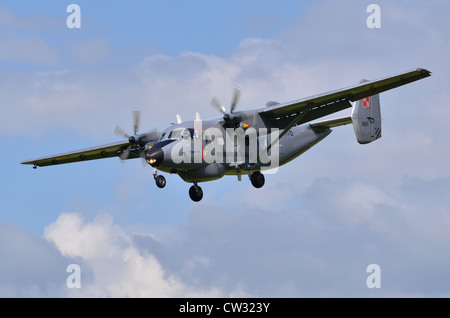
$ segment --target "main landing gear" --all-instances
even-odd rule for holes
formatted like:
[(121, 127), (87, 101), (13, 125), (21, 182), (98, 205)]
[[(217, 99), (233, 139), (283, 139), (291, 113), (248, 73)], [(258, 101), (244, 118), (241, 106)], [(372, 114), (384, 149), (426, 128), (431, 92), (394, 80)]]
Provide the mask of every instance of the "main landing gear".
[(189, 191), (189, 195), (191, 199), (195, 202), (199, 202), (203, 197), (203, 192), (201, 187), (196, 184), (198, 183), (194, 182), (194, 185), (190, 187)]
[(259, 171), (255, 171), (250, 175), (250, 179), (252, 184), (255, 188), (260, 188), (264, 185), (265, 181), (265, 178), (263, 174)]

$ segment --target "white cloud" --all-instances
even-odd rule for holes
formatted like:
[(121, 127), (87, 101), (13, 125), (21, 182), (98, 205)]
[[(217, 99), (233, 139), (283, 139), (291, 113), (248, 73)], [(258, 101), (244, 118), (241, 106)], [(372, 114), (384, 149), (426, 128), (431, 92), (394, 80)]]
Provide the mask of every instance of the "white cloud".
[[(130, 237), (120, 228), (112, 223), (112, 218), (108, 215), (103, 214), (96, 217), (93, 221), (89, 222), (82, 219), (81, 215), (74, 213), (62, 213), (57, 220), (45, 229), (45, 238), (54, 243), (62, 254), (80, 259), (83, 263), (81, 267), (82, 274), (86, 268), (90, 273), (92, 280), (82, 281), (82, 287), (68, 292), (68, 296), (99, 297), (217, 297), (225, 295), (217, 288), (203, 289), (185, 285), (177, 276), (167, 274), (155, 257), (150, 253), (143, 254), (135, 247)], [(192, 259), (187, 269), (189, 271), (196, 261)], [(206, 262), (200, 259), (200, 263)]]
[(65, 18), (56, 17), (51, 15), (44, 15), (40, 14), (26, 15), (21, 14), (12, 12), (11, 10), (2, 5), (0, 8), (0, 27), (4, 30), (10, 31), (11, 30), (19, 30), (24, 31), (36, 30), (40, 31), (45, 30), (54, 30), (60, 26), (65, 22)]
[(60, 65), (61, 59), (57, 51), (53, 48), (43, 39), (37, 36), (20, 36), (14, 32), (4, 32), (0, 34), (0, 40), (2, 44), (2, 49), (0, 52), (0, 59), (3, 63), (11, 61), (14, 62), (23, 62), (31, 64), (37, 63), (51, 66)]
[(112, 51), (110, 47), (110, 43), (106, 39), (100, 38), (93, 39), (89, 39), (84, 41), (75, 41), (73, 40), (67, 43), (66, 45), (70, 55), (74, 61), (79, 63), (83, 65), (88, 65), (93, 66), (96, 64), (108, 64), (104, 62), (112, 58)]
[[(63, 213), (44, 230), (44, 240), (16, 226), (2, 225), (0, 250), (8, 261), (1, 263), (0, 296), (125, 297), (300, 297), (449, 296), (447, 268), (450, 260), (446, 247), (450, 237), (447, 230), (450, 225), (450, 215), (442, 205), (449, 206), (448, 198), (442, 198), (449, 183), (448, 177), (433, 181), (418, 179), (405, 180), (399, 187), (384, 188), (361, 177), (355, 180), (348, 178), (335, 179), (324, 178), (313, 183), (308, 188), (296, 190), (295, 198), (287, 197), (287, 204), (266, 208), (267, 201), (242, 203), (240, 207), (215, 204), (193, 206), (187, 221), (179, 225), (146, 227), (141, 225), (138, 233), (115, 223), (110, 214), (100, 213), (89, 221), (77, 213)], [(378, 263), (382, 270), (382, 288), (376, 294), (365, 286), (367, 264)], [(67, 264), (79, 264), (81, 268), (81, 289), (70, 289), (65, 286)], [(224, 198), (235, 199), (230, 193), (222, 193), (220, 202), (225, 202)]]
[(430, 188), (430, 193), (448, 184), (448, 178), (432, 183), (421, 180), (407, 180), (391, 193), (375, 184), (360, 180), (342, 179), (324, 179), (314, 183), (307, 189), (298, 191), (295, 199), (289, 199), (290, 206), (280, 205), (278, 210), (264, 208), (264, 203), (252, 207), (226, 208), (215, 205), (197, 206), (193, 208), (186, 223), (171, 226), (168, 231), (154, 226), (149, 229), (141, 228), (139, 234), (127, 231), (114, 224), (110, 216), (103, 214), (90, 221), (83, 220), (78, 213), (62, 213), (57, 220), (46, 228), (45, 238), (53, 242), (63, 254), (81, 260), (84, 268), (88, 269), (89, 277), (80, 290), (69, 292), (68, 296), (157, 297), (221, 296), (292, 297), (358, 297), (375, 295), (365, 284), (367, 276), (365, 269), (369, 264), (376, 263), (382, 267), (383, 286), (376, 296), (444, 296), (449, 294), (447, 280), (442, 277), (450, 260), (444, 248), (449, 239), (447, 228), (450, 224), (449, 214), (436, 203), (429, 205), (429, 193), (420, 193), (425, 185)]

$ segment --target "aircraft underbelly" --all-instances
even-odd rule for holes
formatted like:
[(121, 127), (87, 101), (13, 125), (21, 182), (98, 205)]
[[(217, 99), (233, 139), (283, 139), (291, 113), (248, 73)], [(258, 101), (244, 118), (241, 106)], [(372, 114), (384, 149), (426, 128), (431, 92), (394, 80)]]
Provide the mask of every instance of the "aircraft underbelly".
[(315, 145), (329, 135), (333, 131), (330, 129), (320, 131), (314, 131), (308, 123), (307, 125), (303, 125), (294, 127), (280, 140), (279, 160), (280, 166), (285, 164), (296, 158)]
[(184, 181), (189, 182), (202, 182), (215, 180), (223, 177), (226, 171), (226, 169), (223, 164), (219, 163), (212, 163), (197, 169), (193, 170), (179, 171), (178, 174)]

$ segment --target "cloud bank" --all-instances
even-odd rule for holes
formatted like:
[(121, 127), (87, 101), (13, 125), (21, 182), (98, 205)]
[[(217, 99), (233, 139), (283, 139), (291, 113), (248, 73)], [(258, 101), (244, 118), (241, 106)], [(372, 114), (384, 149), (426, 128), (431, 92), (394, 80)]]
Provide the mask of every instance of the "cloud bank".
[[(51, 64), (46, 58), (68, 62), (64, 50), (41, 39), (4, 32), (0, 35), (13, 49), (30, 42), (37, 43), (35, 57), (17, 55), (24, 62), (51, 65), (48, 71), (11, 70), (1, 74), (0, 96), (4, 116), (0, 117), (0, 131), (4, 136), (16, 132), (28, 137), (47, 134), (51, 130), (67, 129), (90, 138), (107, 139), (114, 123), (131, 128), (131, 107), (142, 107), (145, 125), (165, 127), (179, 112), (184, 120), (192, 119), (197, 110), (207, 119), (217, 114), (207, 104), (210, 95), (217, 95), (225, 105), (235, 83), (243, 88), (240, 110), (263, 105), (269, 99), (282, 102), (354, 84), (363, 78), (373, 79), (417, 67), (425, 67), (433, 71), (433, 77), (381, 95), (384, 138), (368, 146), (357, 145), (351, 128), (338, 129), (320, 144), (267, 179), (266, 187), (258, 190), (229, 179), (211, 183), (202, 205), (185, 207), (188, 218), (186, 222), (165, 226), (116, 224), (109, 211), (88, 218), (79, 213), (63, 213), (46, 228), (42, 238), (15, 224), (2, 224), (0, 252), (6, 256), (1, 264), (0, 295), (12, 296), (160, 297), (219, 296), (300, 297), (387, 297), (404, 296), (449, 297), (449, 203), (447, 193), (450, 185), (447, 119), (449, 115), (447, 82), (449, 73), (448, 4), (434, 3), (424, 6), (419, 2), (382, 2), (382, 29), (375, 30), (365, 27), (365, 5), (358, 1), (314, 3), (290, 26), (274, 39), (246, 38), (225, 57), (187, 51), (175, 57), (148, 54), (130, 67), (94, 67), (88, 50), (96, 50), (113, 61), (117, 54), (105, 40), (86, 42), (76, 64), (67, 63), (64, 68)], [(82, 272), (82, 288), (68, 290), (66, 267), (72, 263), (80, 264)], [(380, 264), (382, 281), (380, 290), (366, 287), (367, 265)], [(9, 60), (12, 53), (5, 52), (0, 59)]]
[[(297, 207), (281, 207), (277, 210), (257, 207), (254, 202), (247, 202), (246, 209), (236, 210), (206, 205), (192, 208), (187, 223), (167, 228), (153, 226), (128, 229), (116, 224), (110, 214), (100, 213), (93, 219), (87, 220), (78, 213), (63, 213), (45, 228), (43, 239), (15, 225), (2, 225), (2, 242), (14, 242), (14, 246), (2, 245), (2, 253), (9, 262), (1, 264), (3, 276), (0, 286), (3, 296), (100, 297), (390, 297), (449, 297), (447, 267), (450, 259), (446, 244), (450, 239), (447, 229), (450, 217), (441, 201), (433, 200), (443, 194), (442, 184), (450, 185), (449, 178), (430, 182), (419, 180), (407, 180), (393, 192), (387, 191), (380, 185), (359, 180), (344, 178), (337, 180), (323, 178), (315, 181), (303, 191), (296, 191), (297, 199), (290, 202)], [(381, 266), (382, 288), (375, 290), (366, 287), (367, 266), (374, 263)], [(77, 263), (81, 269), (81, 289), (71, 289), (66, 286), (66, 266)], [(263, 196), (271, 192), (272, 187), (264, 191)]]

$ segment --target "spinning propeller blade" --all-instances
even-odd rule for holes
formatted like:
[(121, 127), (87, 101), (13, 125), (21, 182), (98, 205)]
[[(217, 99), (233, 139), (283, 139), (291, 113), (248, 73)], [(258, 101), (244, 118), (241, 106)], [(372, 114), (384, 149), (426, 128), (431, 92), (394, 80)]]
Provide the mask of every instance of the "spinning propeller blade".
[(120, 159), (123, 160), (127, 159), (129, 156), (131, 148), (131, 145), (127, 147), (119, 156)]
[(134, 129), (134, 135), (137, 135), (139, 130), (140, 123), (140, 119), (141, 111), (140, 109), (134, 109), (133, 111)]
[(146, 133), (146, 139), (151, 140), (155, 140), (159, 139), (160, 134), (159, 129), (155, 128)]
[(242, 89), (237, 86), (234, 87), (234, 88), (232, 97), (230, 105), (230, 112), (227, 113), (225, 107), (219, 102), (217, 98), (213, 96), (210, 100), (210, 104), (220, 111), (220, 112), (224, 114), (223, 118), (227, 125), (236, 125), (240, 120), (239, 116), (233, 115), (239, 101), (241, 94), (241, 90)]
[[(230, 105), (230, 113), (234, 112), (240, 98), (241, 93), (241, 89), (237, 86), (234, 87), (234, 88), (232, 97)], [(227, 115), (226, 109), (219, 101), (214, 95), (212, 98), (211, 96), (209, 103), (222, 113), (225, 115), (226, 113)]]
[(134, 135), (130, 135), (123, 129), (119, 126), (115, 124), (113, 131), (114, 133), (123, 137), (127, 138), (130, 144), (119, 156), (120, 160), (124, 160), (129, 158), (132, 147), (133, 144), (137, 144), (142, 147), (144, 146), (146, 142), (158, 140), (160, 135), (159, 130), (155, 128), (144, 134), (139, 134), (139, 130), (141, 113), (140, 109), (133, 109), (133, 129)]
[(116, 134), (122, 136), (126, 138), (130, 138), (131, 137), (127, 132), (117, 125), (115, 125), (113, 131)]
[(241, 93), (241, 89), (237, 86), (235, 86), (233, 91), (233, 95), (230, 109), (230, 113), (233, 113), (235, 109), (240, 98)]
[(221, 113), (226, 114), (226, 110), (224, 106), (219, 102), (217, 98), (213, 96), (210, 100), (210, 104), (220, 111)]

